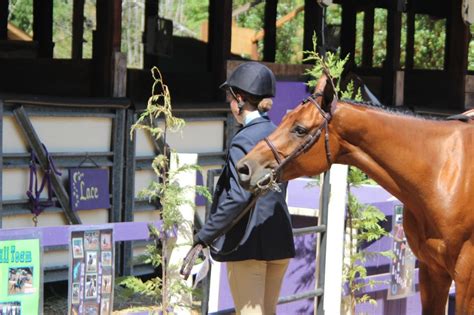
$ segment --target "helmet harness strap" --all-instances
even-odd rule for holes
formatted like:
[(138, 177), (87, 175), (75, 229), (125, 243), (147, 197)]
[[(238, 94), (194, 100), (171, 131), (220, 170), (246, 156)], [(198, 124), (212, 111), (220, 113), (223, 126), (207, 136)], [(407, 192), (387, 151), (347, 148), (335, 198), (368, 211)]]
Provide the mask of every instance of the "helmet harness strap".
[(231, 86), (229, 86), (229, 90), (233, 98), (237, 101), (239, 110), (239, 114), (241, 114), (243, 107), (245, 103), (244, 101), (239, 100), (239, 99), (233, 90)]

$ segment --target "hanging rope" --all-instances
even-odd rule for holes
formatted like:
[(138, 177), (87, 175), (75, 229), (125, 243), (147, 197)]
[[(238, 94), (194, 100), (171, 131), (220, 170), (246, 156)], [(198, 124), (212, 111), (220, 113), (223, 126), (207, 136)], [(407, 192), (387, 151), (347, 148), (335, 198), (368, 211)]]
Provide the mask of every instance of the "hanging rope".
[[(33, 150), (31, 153), (29, 182), (29, 188), (26, 193), (31, 204), (31, 211), (33, 215), (32, 219), (36, 228), (38, 221), (38, 217), (42, 212), (45, 208), (50, 207), (54, 205), (52, 198), (52, 194), (51, 175), (53, 171), (57, 175), (61, 176), (61, 174), (56, 168), (51, 157), (48, 152), (44, 144), (42, 145), (46, 153), (47, 163), (46, 169), (44, 169), (44, 175), (42, 179), (40, 185), (38, 178), (38, 167), (40, 167), (38, 159)], [(47, 185), (48, 195), (48, 199), (45, 201), (41, 201), (40, 198), (41, 194), (45, 187)]]

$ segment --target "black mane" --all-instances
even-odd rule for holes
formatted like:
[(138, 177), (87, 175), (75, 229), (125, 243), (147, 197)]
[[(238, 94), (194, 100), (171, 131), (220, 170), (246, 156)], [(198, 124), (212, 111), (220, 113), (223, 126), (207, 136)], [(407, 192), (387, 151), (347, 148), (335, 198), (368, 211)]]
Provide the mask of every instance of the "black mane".
[(417, 118), (425, 120), (446, 120), (444, 118), (437, 116), (416, 113), (412, 108), (404, 106), (396, 106), (376, 105), (369, 101), (359, 101), (351, 99), (341, 99), (340, 101), (359, 106), (363, 106), (395, 114), (397, 115), (406, 116)]

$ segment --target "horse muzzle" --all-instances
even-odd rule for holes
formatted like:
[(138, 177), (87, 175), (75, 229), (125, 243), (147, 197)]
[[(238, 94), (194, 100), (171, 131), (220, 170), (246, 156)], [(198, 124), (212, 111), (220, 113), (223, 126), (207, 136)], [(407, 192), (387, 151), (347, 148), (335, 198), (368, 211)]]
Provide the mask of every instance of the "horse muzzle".
[(240, 183), (243, 188), (249, 191), (254, 192), (259, 191), (263, 191), (271, 189), (276, 180), (273, 170), (264, 168), (253, 167), (251, 161), (244, 159), (237, 163), (237, 171)]

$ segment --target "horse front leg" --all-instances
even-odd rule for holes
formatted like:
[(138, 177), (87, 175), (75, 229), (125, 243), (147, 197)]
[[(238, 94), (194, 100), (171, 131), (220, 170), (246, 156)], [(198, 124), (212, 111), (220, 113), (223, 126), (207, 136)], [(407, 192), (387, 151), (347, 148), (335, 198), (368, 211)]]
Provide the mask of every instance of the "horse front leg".
[(473, 264), (474, 258), (474, 246), (471, 244), (474, 240), (474, 235), (471, 240), (467, 240), (464, 244), (457, 259), (455, 270), (455, 279), (454, 279), (456, 287), (456, 315), (469, 315), (474, 314), (474, 268)]
[(448, 273), (442, 269), (429, 267), (428, 265), (420, 261), (419, 266), (419, 282), (422, 306), (422, 315), (444, 315), (446, 311), (446, 306), (449, 290), (452, 280)]

